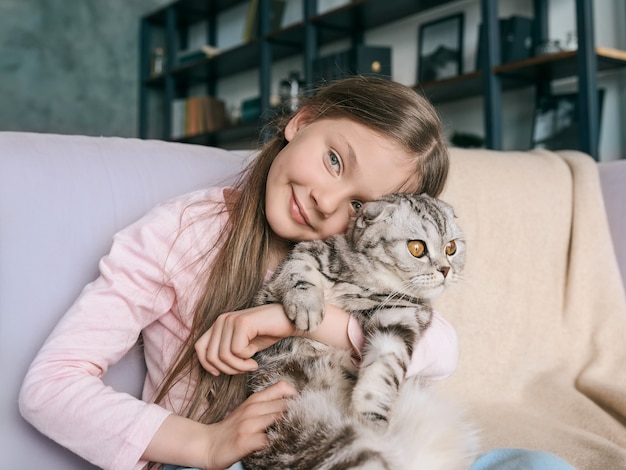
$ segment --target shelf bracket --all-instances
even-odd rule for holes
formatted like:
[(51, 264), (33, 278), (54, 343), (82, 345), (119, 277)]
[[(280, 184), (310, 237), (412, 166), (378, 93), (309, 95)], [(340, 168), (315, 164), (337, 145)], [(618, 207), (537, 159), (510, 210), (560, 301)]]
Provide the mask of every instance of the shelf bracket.
[(139, 81), (139, 99), (138, 132), (139, 138), (144, 139), (148, 138), (148, 91), (146, 86), (144, 86), (144, 82), (149, 75), (150, 63), (150, 41), (149, 22), (143, 17), (140, 23), (140, 33), (139, 42), (140, 46)]
[(318, 56), (318, 42), (317, 29), (310, 20), (312, 18), (316, 15), (317, 9), (317, 0), (304, 0), (303, 5), (303, 15), (305, 26), (304, 53), (304, 77), (306, 85), (310, 88), (313, 84), (313, 62)]
[[(164, 118), (163, 121), (163, 134), (167, 140), (172, 138), (172, 104), (175, 98), (175, 79), (171, 73), (167, 73), (165, 77), (165, 105), (163, 111)], [(176, 26), (177, 20), (175, 7), (171, 4), (166, 11), (166, 44), (171, 45), (176, 44)], [(166, 47), (166, 71), (169, 72), (174, 66), (176, 58), (176, 53), (173, 47)]]
[(578, 48), (577, 61), (579, 81), (578, 106), (578, 117), (580, 125), (580, 150), (590, 155), (595, 159), (599, 160), (599, 106), (597, 80), (596, 76), (597, 70), (597, 59), (595, 49), (593, 14), (593, 5), (591, 0), (576, 0), (576, 18), (578, 42)]
[(502, 150), (502, 133), (501, 86), (499, 74), (490, 73), (500, 62), (500, 37), (497, 7), (497, 0), (481, 0), (483, 30), (482, 41), (479, 47), (483, 50), (481, 68), (482, 72), (482, 83), (484, 102), (485, 136), (485, 142), (488, 149)]

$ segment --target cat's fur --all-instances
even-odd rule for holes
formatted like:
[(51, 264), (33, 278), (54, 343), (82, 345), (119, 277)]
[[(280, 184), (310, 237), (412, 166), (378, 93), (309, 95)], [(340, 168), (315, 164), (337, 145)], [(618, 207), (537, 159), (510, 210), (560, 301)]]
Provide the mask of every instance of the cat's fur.
[(364, 205), (345, 233), (323, 240), (298, 243), (259, 294), (257, 303), (281, 302), (288, 316), (300, 330), (311, 331), (322, 322), (325, 303), (336, 305), (353, 314), (362, 325), (365, 343), (361, 364), (357, 368), (349, 352), (329, 347), (309, 339), (298, 337), (286, 338), (254, 356), (260, 368), (248, 376), (249, 392), (258, 391), (280, 380), (286, 380), (297, 387), (300, 396), (292, 400), (284, 417), (268, 430), (270, 446), (243, 459), (248, 469), (443, 469), (458, 470), (470, 466), (475, 441), (471, 427), (465, 423), (452, 403), (444, 402), (416, 378), (405, 379), (415, 343), (431, 322), (432, 310), (429, 299), (440, 294), (447, 285), (459, 277), (465, 262), (465, 242), (450, 205), (427, 195), (388, 195)]

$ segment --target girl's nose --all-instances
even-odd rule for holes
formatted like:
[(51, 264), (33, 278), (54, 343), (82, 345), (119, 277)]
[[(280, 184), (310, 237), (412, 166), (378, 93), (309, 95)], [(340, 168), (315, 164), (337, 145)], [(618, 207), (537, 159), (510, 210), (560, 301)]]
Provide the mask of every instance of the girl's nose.
[(316, 208), (323, 217), (328, 217), (336, 212), (341, 200), (341, 195), (336, 191), (320, 188), (311, 192), (311, 197), (313, 200)]

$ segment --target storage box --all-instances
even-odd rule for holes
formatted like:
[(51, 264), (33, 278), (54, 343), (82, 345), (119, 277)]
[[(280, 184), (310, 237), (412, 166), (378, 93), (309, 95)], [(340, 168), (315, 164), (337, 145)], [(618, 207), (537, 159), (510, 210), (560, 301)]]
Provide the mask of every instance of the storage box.
[(372, 46), (360, 45), (344, 51), (333, 53), (323, 57), (313, 60), (313, 67), (314, 83), (326, 81), (330, 81), (350, 75), (375, 75), (387, 78), (391, 78), (391, 48), (383, 46)]
[[(534, 20), (530, 18), (518, 16), (512, 16), (508, 18), (499, 19), (501, 63), (503, 64), (509, 62), (523, 60), (532, 57), (534, 48), (533, 32)], [(483, 51), (481, 47), (482, 43), (483, 27), (481, 23), (479, 33), (478, 52), (476, 58), (476, 70), (481, 69), (481, 64)]]

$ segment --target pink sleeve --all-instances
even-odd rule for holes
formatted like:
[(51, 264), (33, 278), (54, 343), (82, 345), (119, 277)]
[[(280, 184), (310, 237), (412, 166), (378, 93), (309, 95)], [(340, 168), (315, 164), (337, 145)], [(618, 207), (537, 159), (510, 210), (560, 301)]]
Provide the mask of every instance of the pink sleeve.
[[(411, 363), (407, 372), (407, 376), (419, 375), (432, 380), (442, 380), (452, 375), (456, 370), (458, 363), (458, 338), (452, 325), (436, 312), (434, 312), (431, 325), (424, 333), (414, 350)], [(348, 326), (348, 336), (355, 350), (360, 354), (364, 340), (361, 328), (357, 320), (351, 316)]]
[(181, 254), (171, 248), (181, 220), (180, 206), (170, 204), (157, 207), (141, 220), (116, 234), (110, 253), (100, 261), (100, 276), (87, 286), (53, 331), (31, 365), (23, 384), (20, 395), (20, 410), (25, 418), (44, 434), (99, 467), (107, 469), (142, 469), (147, 462), (140, 461), (143, 452), (162, 423), (171, 412), (159, 406), (145, 402), (125, 393), (120, 393), (105, 385), (101, 379), (108, 367), (121, 359), (135, 344), (142, 329), (170, 313), (179, 295), (169, 281), (164, 266), (182, 261)]

